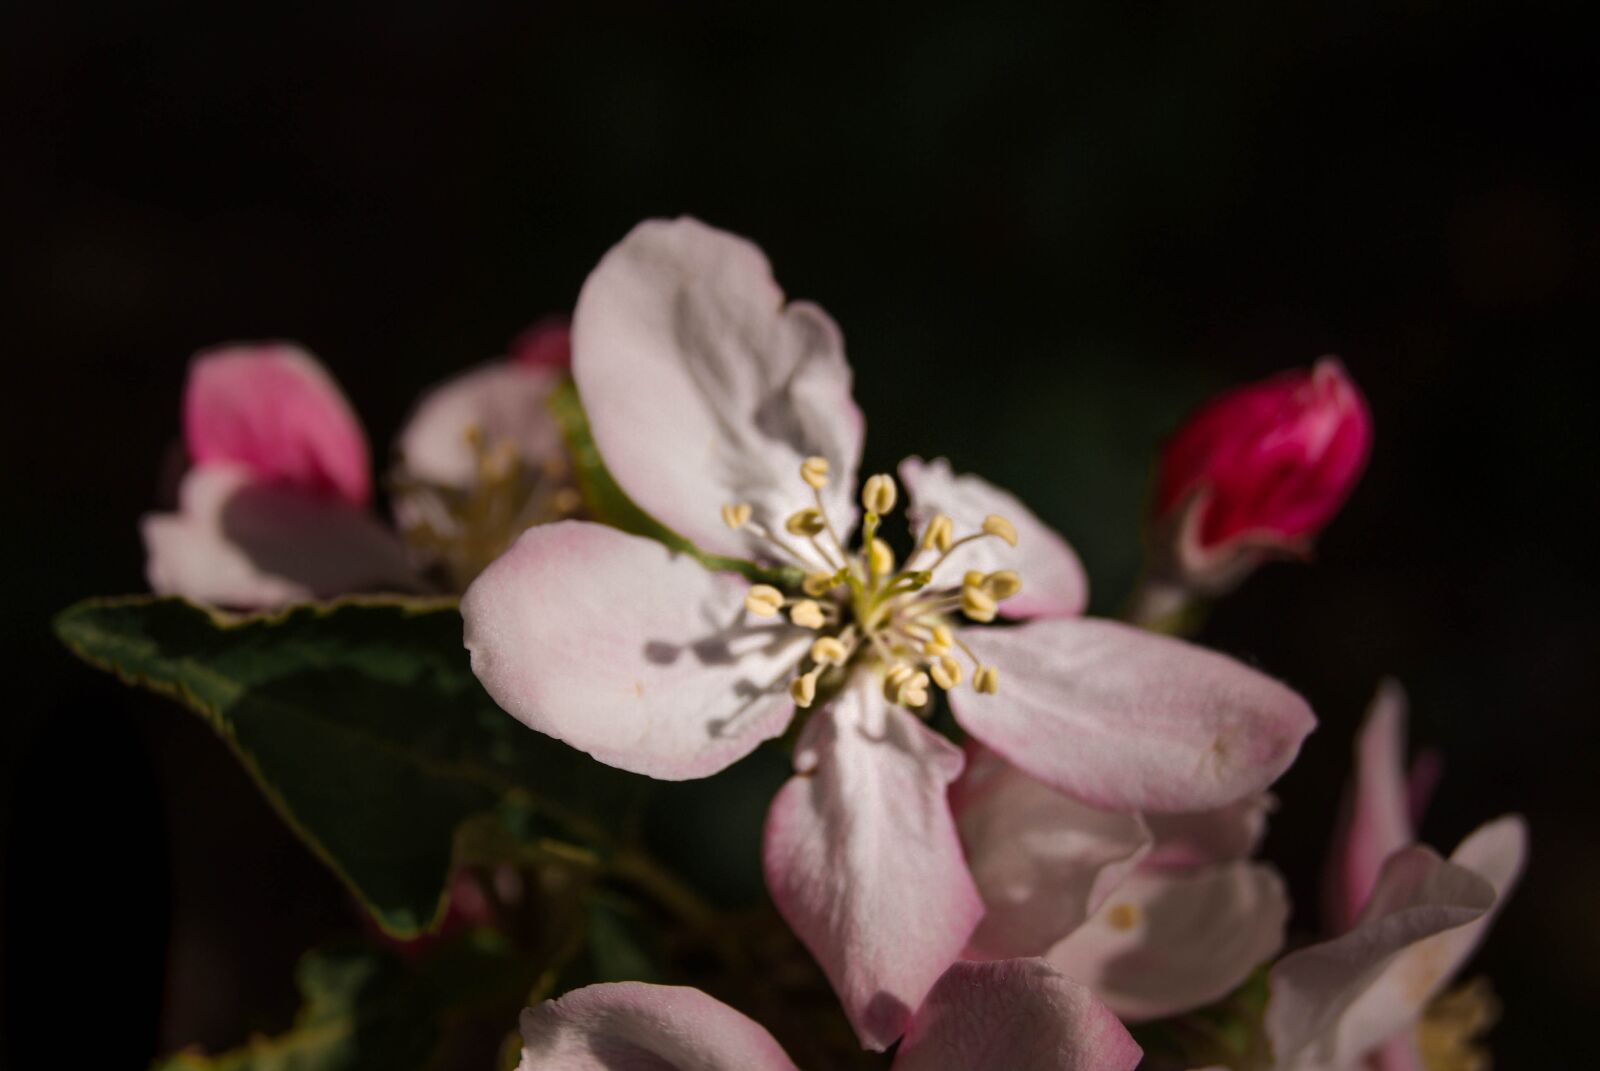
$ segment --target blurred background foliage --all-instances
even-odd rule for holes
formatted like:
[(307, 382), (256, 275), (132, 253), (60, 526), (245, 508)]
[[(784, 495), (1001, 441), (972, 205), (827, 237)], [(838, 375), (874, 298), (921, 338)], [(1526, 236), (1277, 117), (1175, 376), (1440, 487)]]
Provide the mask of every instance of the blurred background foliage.
[[(1507, 1004), (1494, 1040), (1505, 1067), (1575, 1066), (1584, 1014), (1600, 1003), (1600, 861), (1594, 837), (1597, 673), (1593, 570), (1594, 394), (1585, 385), (1595, 293), (1596, 80), (1577, 4), (1395, 4), (805, 7), (660, 3), (290, 6), (8, 4), (0, 16), (0, 204), (10, 388), (0, 394), (9, 491), (5, 635), (11, 657), (3, 765), (6, 1058), (21, 1068), (37, 1050), (128, 1068), (190, 1040), (223, 1047), (289, 1020), (298, 952), (353, 926), (348, 897), (268, 809), (225, 750), (196, 719), (82, 668), (48, 634), (47, 616), (81, 596), (143, 588), (136, 520), (162, 493), (188, 355), (230, 338), (297, 338), (327, 361), (364, 417), (379, 459), (420, 389), (502, 349), (527, 322), (570, 306), (591, 264), (640, 217), (690, 212), (762, 243), (790, 294), (820, 301), (843, 326), (868, 424), (868, 465), (939, 453), (1016, 491), (1077, 545), (1090, 568), (1098, 611), (1114, 611), (1139, 566), (1138, 522), (1155, 447), (1186, 408), (1217, 389), (1337, 351), (1370, 396), (1379, 434), (1370, 472), (1309, 567), (1268, 567), (1214, 614), (1204, 638), (1305, 691), (1324, 722), (1285, 781), (1267, 852), (1288, 871), (1302, 928), (1314, 927), (1320, 861), (1358, 715), (1381, 674), (1396, 674), (1413, 693), (1415, 739), (1444, 753), (1447, 773), (1424, 834), (1445, 849), (1481, 820), (1518, 808), (1533, 820), (1533, 868), (1481, 959)], [(701, 878), (734, 896), (760, 896), (750, 843), (783, 761), (767, 754), (740, 770), (751, 804), (737, 815), (690, 786), (652, 819), (700, 844)]]

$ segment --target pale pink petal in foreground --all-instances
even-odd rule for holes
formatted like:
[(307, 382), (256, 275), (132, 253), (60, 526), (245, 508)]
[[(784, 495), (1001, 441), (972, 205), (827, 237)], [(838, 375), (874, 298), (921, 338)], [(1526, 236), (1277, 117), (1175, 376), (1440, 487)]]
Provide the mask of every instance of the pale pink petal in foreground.
[(1140, 870), (1121, 884), (1090, 921), (1051, 950), (1044, 958), (1067, 975), (1091, 988), (1110, 1008), (1126, 1021), (1142, 1021), (1190, 1011), (1226, 996), (1281, 948), (1290, 905), (1281, 879), (1270, 866), (1238, 861), (1182, 873)]
[(1276, 1058), (1275, 1071), (1348, 1068), (1411, 1022), (1432, 994), (1431, 978), (1393, 1007), (1374, 1006), (1363, 998), (1381, 985), (1388, 996), (1390, 971), (1410, 951), (1433, 937), (1462, 928), (1484, 917), (1496, 900), (1491, 883), (1464, 866), (1445, 861), (1424, 846), (1412, 846), (1395, 853), (1385, 865), (1359, 922), (1348, 934), (1286, 955), (1271, 969), (1265, 1027)]
[(947, 786), (962, 770), (961, 752), (902, 708), (888, 706), (876, 681), (858, 676), (846, 692), (809, 721), (796, 749), (796, 773), (775, 797), (767, 818), (763, 856), (767, 884), (782, 915), (821, 964), (864, 1046), (881, 1052), (898, 1037), (932, 985), (963, 949), (983, 909), (965, 865), (946, 797)]
[(697, 989), (630, 982), (590, 985), (523, 1011), (520, 1022), (523, 1045), (520, 1071), (781, 1071), (796, 1071), (795, 1066), (767, 1031), (751, 1019)]
[(1001, 603), (999, 612), (1014, 619), (1079, 615), (1087, 605), (1088, 585), (1081, 561), (1063, 538), (1031, 512), (1014, 496), (976, 476), (955, 474), (945, 458), (927, 462), (914, 456), (901, 462), (898, 472), (910, 498), (909, 517), (917, 529), (939, 512), (951, 517), (957, 532), (977, 531), (988, 515), (1000, 515), (1013, 523), (1019, 539), (1015, 549), (996, 539), (979, 539), (954, 551), (945, 566), (953, 575), (968, 570), (991, 572), (1002, 569), (1017, 570), (1023, 579), (1022, 591)]
[(1010, 1071), (1132, 1071), (1143, 1053), (1119, 1021), (1088, 989), (1065, 978), (1039, 959), (1015, 959), (985, 963), (956, 963), (938, 981), (915, 1016), (893, 1064), (893, 1071), (971, 1071), (988, 1068)]
[(364, 510), (340, 500), (309, 495), (290, 487), (259, 483), (253, 474), (239, 467), (213, 464), (191, 470), (182, 480), (178, 513), (148, 514), (141, 520), (148, 583), (157, 594), (182, 596), (200, 602), (240, 609), (260, 609), (357, 592), (417, 590), (399, 540)]
[(747, 531), (730, 531), (720, 519), (723, 505), (749, 503), (756, 522), (780, 533), (786, 516), (812, 503), (810, 489), (799, 479), (799, 465), (811, 455), (830, 461), (833, 480), (822, 493), (830, 516), (842, 531), (853, 523), (855, 483), (865, 429), (851, 395), (851, 375), (838, 329), (821, 308), (801, 302), (787, 303), (762, 252), (748, 241), (688, 218), (642, 222), (604, 257), (583, 286), (573, 320), (573, 371), (599, 451), (620, 487), (651, 516), (707, 552), (746, 559), (768, 551)]
[(798, 628), (748, 621), (742, 606), (748, 583), (734, 576), (715, 573), (656, 542), (592, 523), (570, 521), (532, 527), (472, 583), (460, 605), (474, 673), (499, 705), (526, 724), (620, 768), (667, 780), (697, 778), (717, 772), (784, 730), (794, 710), (786, 688), (790, 668), (809, 636)]
[(1409, 792), (1405, 768), (1406, 699), (1402, 687), (1391, 679), (1381, 683), (1356, 742), (1353, 780), (1347, 791), (1329, 865), (1328, 913), (1331, 932), (1342, 933), (1353, 925), (1389, 856), (1415, 839), (1409, 817)]
[(477, 429), (486, 448), (508, 443), (521, 463), (536, 467), (550, 459), (563, 459), (566, 450), (560, 429), (548, 405), (551, 392), (566, 375), (559, 367), (525, 366), (507, 360), (481, 365), (426, 392), (396, 442), (406, 477), (449, 487), (468, 487), (480, 478), (480, 452), (469, 443), (469, 429)]
[(322, 365), (303, 349), (286, 343), (225, 346), (198, 354), (191, 365), (183, 402), (184, 437), (190, 458), (198, 466), (229, 464), (244, 468), (262, 482), (287, 484), (303, 491), (364, 506), (371, 498), (370, 460), (364, 433), (346, 398)]
[(952, 792), (952, 802), (970, 870), (984, 901), (986, 913), (971, 941), (970, 954), (984, 959), (1041, 954), (1085, 922), (1140, 861), (1151, 845), (1150, 833), (1139, 816), (1100, 811), (1078, 803), (1025, 774), (986, 749), (968, 747), (968, 766)]
[(1143, 864), (1148, 868), (1186, 868), (1246, 858), (1254, 854), (1265, 832), (1267, 815), (1276, 807), (1276, 800), (1269, 794), (1264, 793), (1243, 798), (1223, 808), (1190, 814), (1150, 814), (1145, 819), (1156, 842)]
[(948, 693), (957, 719), (969, 733), (1039, 780), (1092, 805), (1109, 810), (1187, 812), (1217, 808), (1262, 791), (1288, 767), (1316, 722), (1304, 700), (1280, 683), (1225, 656), (1194, 645), (1113, 622), (1090, 619), (1048, 619), (1005, 629), (963, 631), (979, 660), (999, 667), (999, 694), (986, 695), (962, 688)]

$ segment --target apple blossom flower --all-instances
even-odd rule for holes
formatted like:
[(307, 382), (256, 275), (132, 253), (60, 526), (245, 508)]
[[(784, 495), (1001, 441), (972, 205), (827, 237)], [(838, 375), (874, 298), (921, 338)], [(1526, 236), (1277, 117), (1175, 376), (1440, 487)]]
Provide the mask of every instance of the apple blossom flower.
[(1336, 358), (1324, 356), (1308, 370), (1296, 370), (1226, 392), (1201, 406), (1168, 440), (1162, 451), (1152, 510), (1162, 560), (1157, 567), (1173, 583), (1203, 593), (1219, 593), (1233, 586), (1266, 556), (1304, 556), (1312, 539), (1345, 502), (1365, 464), (1372, 440), (1371, 417), (1363, 397)]
[(146, 515), (141, 521), (149, 583), (154, 591), (237, 608), (263, 608), (354, 591), (415, 588), (400, 542), (369, 511), (371, 488), (368, 446), (358, 420), (333, 379), (309, 353), (288, 343), (227, 346), (197, 355), (190, 367), (183, 403), (184, 441), (192, 465), (180, 483), (178, 511)]
[[(1404, 697), (1395, 684), (1381, 687), (1357, 742), (1355, 777), (1335, 844), (1332, 871), (1333, 917), (1350, 920), (1338, 936), (1287, 955), (1271, 969), (1265, 1025), (1277, 1071), (1423, 1071), (1423, 1046), (1458, 1058), (1471, 1055), (1471, 1032), (1486, 1025), (1481, 995), (1475, 998), (1470, 990), (1440, 999), (1445, 987), (1472, 954), (1515, 885), (1525, 862), (1527, 830), (1521, 817), (1500, 817), (1470, 834), (1446, 860), (1414, 841), (1404, 761)], [(1435, 1005), (1446, 1009), (1448, 1017), (1434, 1016)], [(1464, 995), (1468, 1007), (1465, 1015), (1458, 1006)]]
[(1039, 954), (1066, 975), (1087, 986), (1125, 1021), (1146, 1021), (1195, 1009), (1227, 995), (1281, 948), (1289, 907), (1282, 881), (1272, 867), (1248, 861), (1262, 835), (1271, 799), (1257, 795), (1203, 814), (1142, 816), (1097, 810), (1057, 792), (982, 747), (969, 746), (967, 767), (952, 789), (952, 805), (968, 863), (987, 908), (966, 953), (976, 959)]
[(440, 575), (445, 588), (460, 592), (529, 526), (576, 514), (580, 504), (560, 426), (549, 408), (552, 393), (567, 379), (570, 362), (570, 329), (564, 317), (550, 317), (528, 329), (513, 342), (510, 355), (463, 373), (425, 393), (398, 438), (393, 503), (397, 523), (419, 568)]
[[(976, 1068), (1004, 1068), (1008, 1071), (1131, 1071), (1143, 1053), (1115, 1017), (1087, 991), (1035, 959), (980, 964), (958, 963), (945, 972), (915, 1015), (891, 1066), (897, 1071), (971, 1071)], [(796, 1067), (775, 1039), (755, 1021), (697, 989), (630, 982), (593, 984), (523, 1011), (520, 1024), (524, 1043), (519, 1071), (601, 1071), (625, 1067), (647, 1067), (664, 1071), (796, 1071)]]
[[(476, 579), (461, 603), (474, 671), (497, 703), (526, 724), (622, 769), (670, 780), (709, 776), (783, 733), (799, 709), (810, 715), (795, 740), (795, 774), (774, 799), (766, 825), (763, 870), (780, 911), (825, 968), (864, 1046), (882, 1050), (900, 1036), (929, 989), (961, 951), (982, 912), (950, 815), (945, 789), (963, 768), (961, 752), (920, 720), (938, 689), (966, 731), (1050, 787), (1106, 809), (1184, 812), (1219, 807), (1258, 792), (1286, 768), (1314, 722), (1302, 699), (1276, 681), (1212, 652), (1112, 622), (1077, 619), (1086, 601), (1083, 571), (1070, 547), (1010, 494), (939, 461), (911, 460), (862, 484), (860, 541), (851, 546), (863, 430), (838, 329), (816, 305), (786, 301), (756, 246), (692, 220), (643, 222), (603, 258), (582, 289), (573, 323), (573, 371), (597, 447), (618, 484), (647, 513), (707, 554), (769, 568), (765, 581), (713, 570), (656, 542), (589, 522), (566, 521), (531, 529)], [(900, 559), (878, 533), (904, 492), (915, 535), (912, 550)]]

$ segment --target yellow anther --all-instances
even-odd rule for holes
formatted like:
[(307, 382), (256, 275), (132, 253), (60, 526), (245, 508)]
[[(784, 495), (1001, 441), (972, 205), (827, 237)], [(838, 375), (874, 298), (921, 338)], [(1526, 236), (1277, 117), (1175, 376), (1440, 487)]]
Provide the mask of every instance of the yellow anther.
[(1137, 905), (1130, 902), (1123, 902), (1112, 906), (1107, 912), (1105, 917), (1107, 922), (1113, 929), (1125, 932), (1133, 930), (1139, 923), (1141, 914)]
[(729, 529), (738, 530), (748, 523), (752, 515), (752, 507), (746, 503), (724, 505), (721, 509), (721, 515), (725, 524)]
[(933, 642), (947, 648), (953, 647), (955, 642), (954, 636), (951, 630), (947, 625), (939, 624), (934, 626), (932, 630), (933, 638)]
[(925, 642), (922, 647), (922, 652), (924, 656), (930, 659), (937, 659), (945, 655), (951, 650), (951, 646), (947, 644), (942, 644), (935, 639)]
[(819, 664), (839, 666), (844, 664), (849, 654), (848, 648), (838, 638), (831, 636), (823, 636), (815, 640), (810, 649), (810, 655), (813, 661)]
[(912, 674), (900, 682), (896, 689), (894, 701), (899, 705), (914, 709), (925, 705), (929, 699), (929, 674), (920, 671)]
[(830, 590), (834, 585), (834, 575), (826, 572), (814, 572), (806, 575), (803, 580), (801, 586), (805, 594), (815, 597), (820, 597)]
[(960, 663), (948, 656), (943, 656), (929, 666), (929, 673), (934, 683), (944, 690), (948, 691), (958, 686), (962, 679), (962, 669)]
[(798, 511), (787, 518), (785, 525), (787, 531), (794, 535), (809, 536), (816, 536), (825, 530), (826, 524), (819, 510), (815, 508), (807, 508)]
[(896, 663), (885, 672), (883, 689), (885, 697), (890, 703), (897, 703), (899, 691), (902, 684), (911, 678), (915, 671), (912, 667), (904, 663)]
[(922, 536), (922, 546), (943, 553), (949, 550), (954, 540), (954, 531), (952, 519), (943, 514), (937, 514), (927, 523)]
[(744, 601), (745, 608), (752, 614), (758, 617), (774, 617), (783, 605), (784, 597), (781, 591), (769, 585), (759, 584), (754, 586), (748, 591)]
[(820, 667), (797, 677), (790, 684), (790, 695), (796, 705), (802, 708), (808, 708), (815, 699), (817, 679), (821, 671)]
[(1016, 529), (1010, 521), (998, 515), (988, 515), (983, 522), (982, 529), (985, 533), (999, 538), (1012, 547), (1017, 546), (1018, 540)]
[(984, 585), (986, 578), (986, 574), (978, 570), (968, 570), (964, 573), (962, 583), (963, 587), (969, 587), (980, 588)]
[(806, 599), (796, 602), (790, 609), (789, 614), (791, 621), (795, 624), (808, 629), (820, 629), (827, 621), (820, 605), (812, 600)]
[(994, 598), (978, 586), (964, 586), (960, 598), (960, 606), (963, 614), (973, 621), (983, 623), (992, 622), (996, 615), (997, 604)]
[(1022, 583), (1019, 574), (1013, 570), (1000, 570), (990, 574), (984, 579), (983, 588), (998, 601), (1002, 601), (1020, 592), (1022, 588)]
[(996, 667), (989, 665), (982, 665), (975, 670), (972, 680), (974, 690), (982, 694), (996, 694), (998, 690), (999, 679)]
[(804, 460), (799, 468), (801, 477), (811, 488), (819, 490), (827, 485), (831, 466), (827, 459), (819, 456), (812, 456)]
[(892, 549), (882, 540), (874, 538), (868, 549), (868, 560), (870, 572), (875, 576), (887, 576), (894, 571), (895, 561)]
[(882, 516), (891, 512), (897, 501), (897, 486), (892, 476), (885, 474), (878, 474), (870, 477), (864, 484), (861, 498), (863, 506), (868, 512)]

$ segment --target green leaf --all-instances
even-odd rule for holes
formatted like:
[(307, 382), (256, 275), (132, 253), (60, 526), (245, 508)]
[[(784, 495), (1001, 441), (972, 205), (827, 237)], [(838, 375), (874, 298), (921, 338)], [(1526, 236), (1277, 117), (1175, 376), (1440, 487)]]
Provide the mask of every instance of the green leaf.
[(239, 1048), (213, 1057), (188, 1049), (157, 1063), (153, 1071), (423, 1071), (436, 1065), (447, 1024), (476, 1008), (504, 1018), (504, 1031), (513, 1030), (515, 1010), (529, 982), (529, 970), (506, 941), (490, 932), (481, 931), (453, 940), (415, 967), (399, 963), (393, 956), (372, 949), (340, 947), (307, 952), (298, 965), (295, 978), (304, 1000), (292, 1028), (274, 1037), (254, 1037)]
[(788, 587), (798, 586), (801, 573), (791, 566), (769, 571), (747, 561), (720, 557), (702, 552), (690, 542), (657, 522), (632, 501), (611, 476), (595, 444), (575, 385), (569, 377), (561, 386), (551, 393), (548, 404), (562, 430), (574, 467), (575, 478), (590, 517), (598, 522), (661, 542), (672, 550), (691, 555), (709, 569), (738, 572), (757, 581), (776, 581)]
[(58, 614), (54, 627), (65, 644), (85, 660), (135, 685), (176, 698), (207, 721), (225, 740), (283, 818), (358, 896), (386, 931), (409, 937), (439, 922), (449, 873), (462, 850), (509, 836), (524, 845), (551, 838), (604, 854), (620, 824), (636, 809), (648, 784), (522, 726), (495, 706), (472, 674), (453, 601), (360, 597), (251, 616), (226, 615), (176, 598), (89, 599)]

